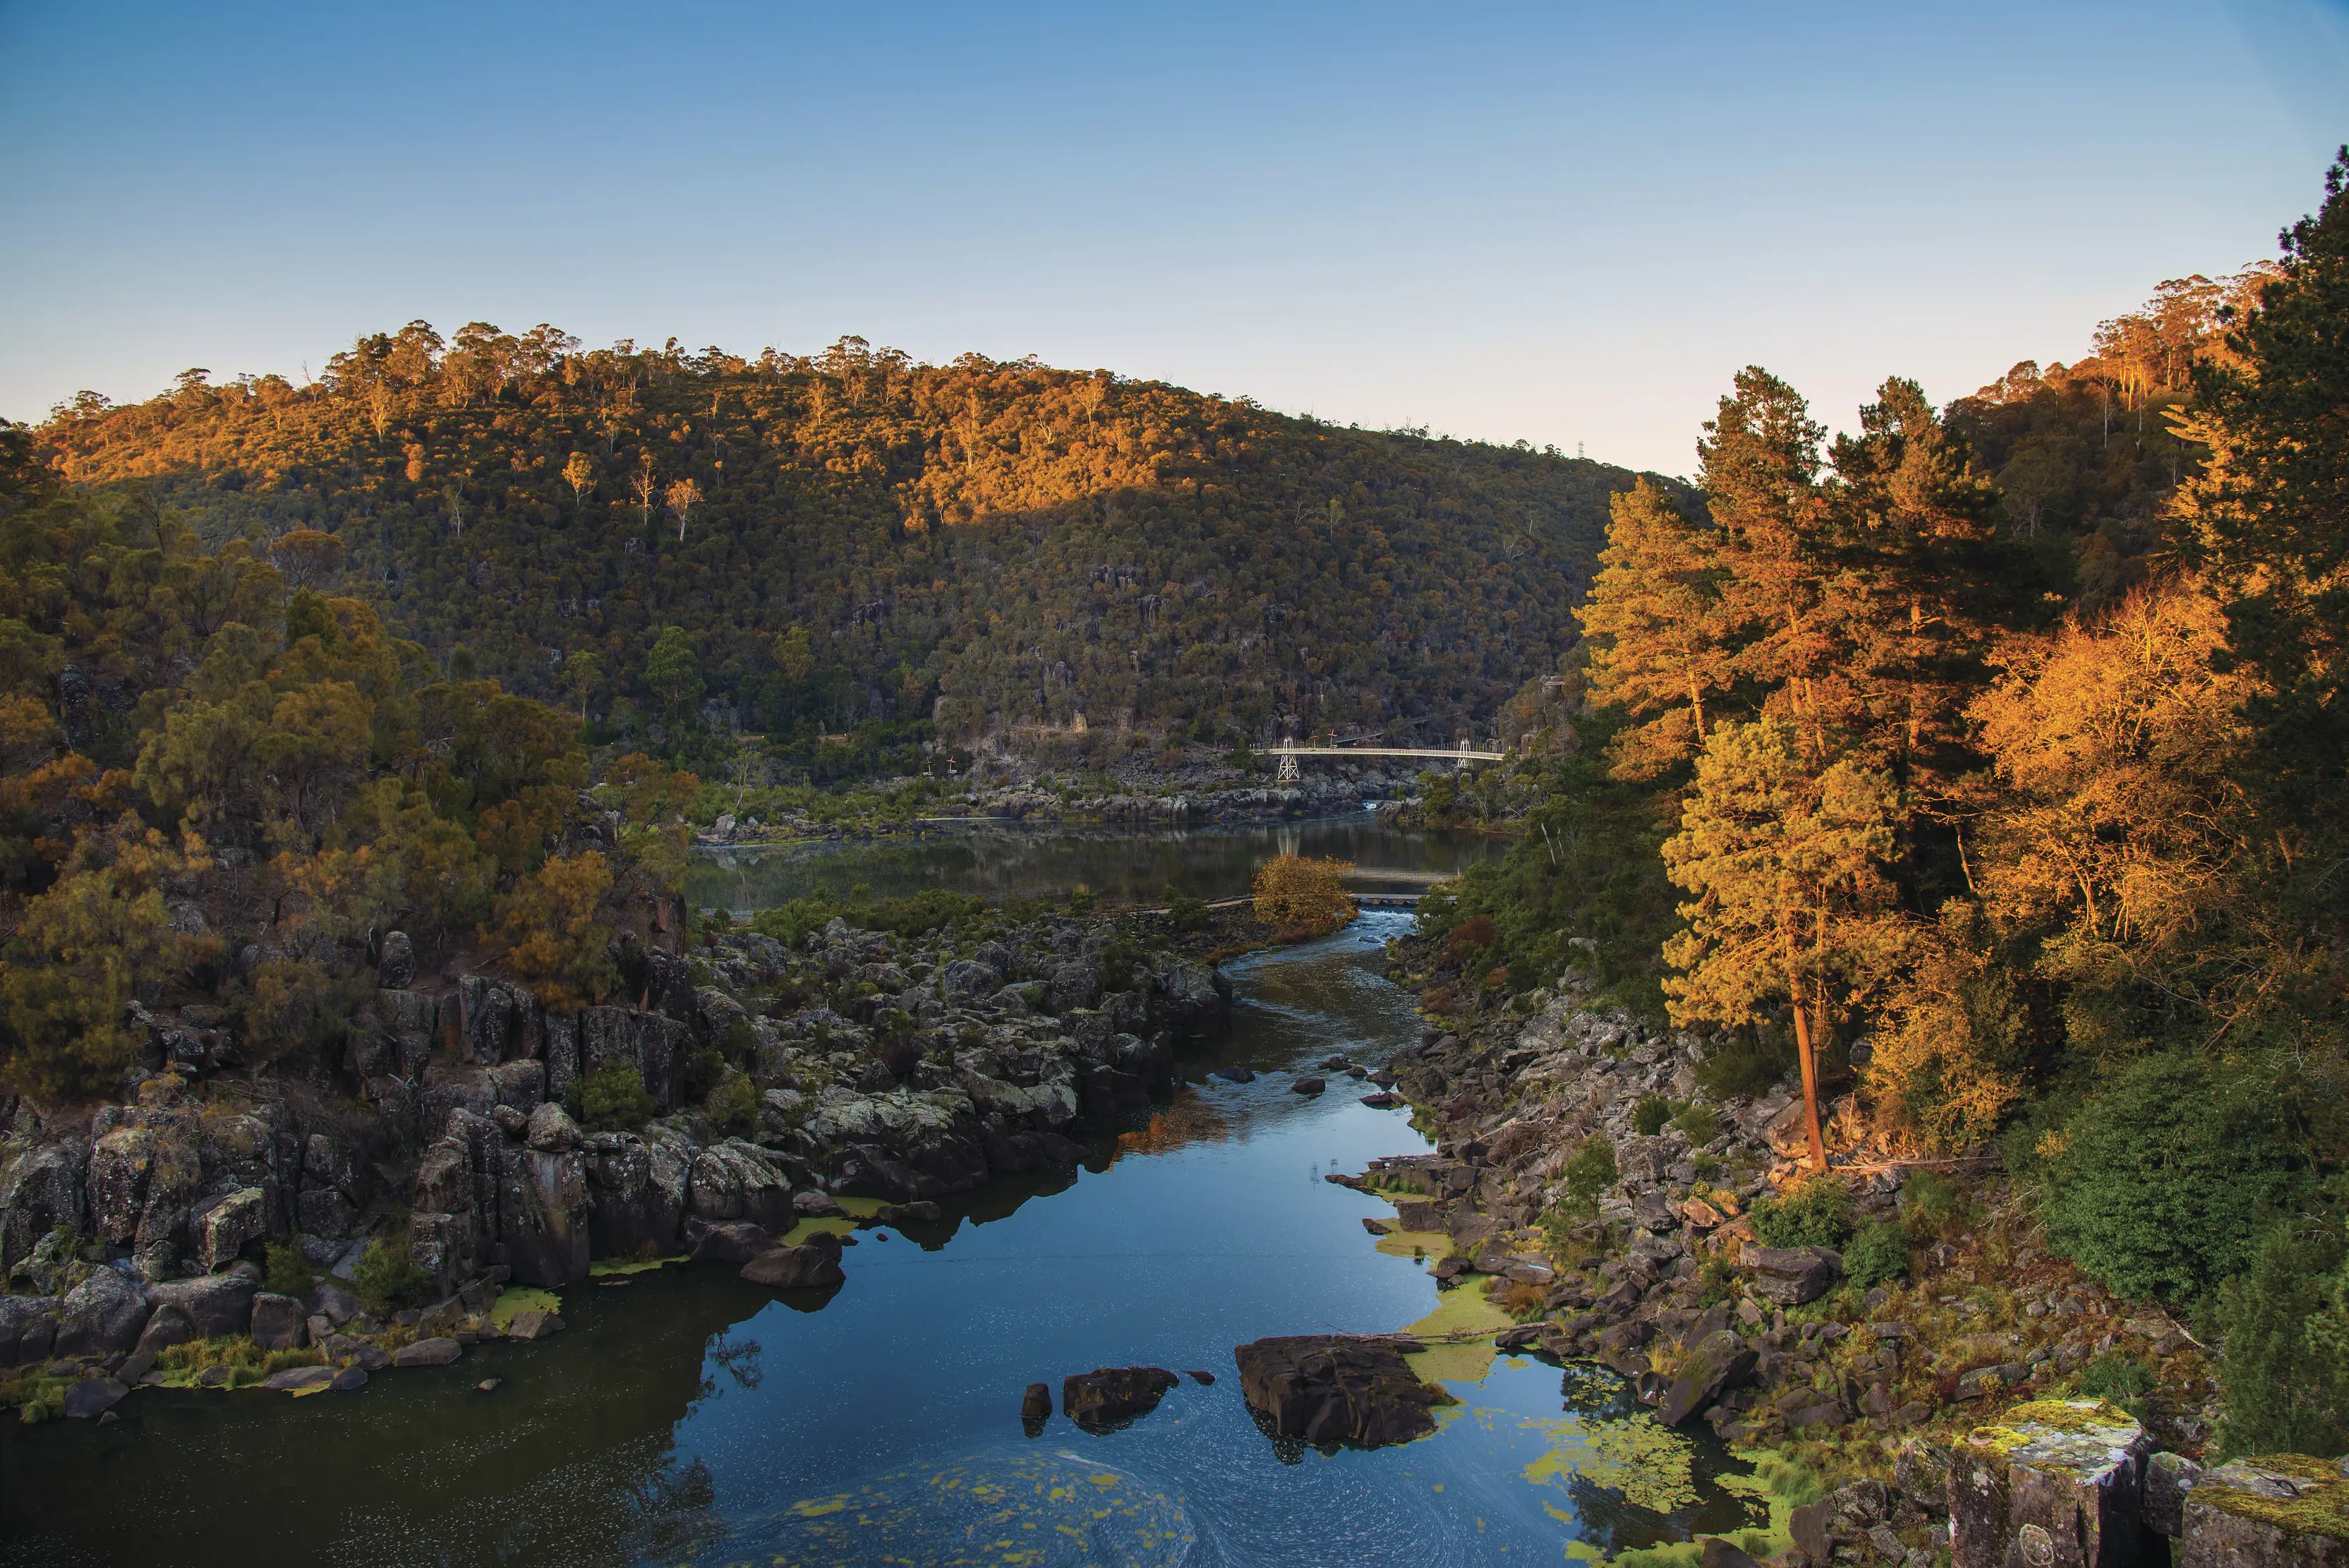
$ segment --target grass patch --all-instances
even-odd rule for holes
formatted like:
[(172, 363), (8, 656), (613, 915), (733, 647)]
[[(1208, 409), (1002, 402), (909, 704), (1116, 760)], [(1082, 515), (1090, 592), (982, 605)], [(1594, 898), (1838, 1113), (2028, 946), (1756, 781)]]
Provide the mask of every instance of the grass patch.
[(492, 1324), (502, 1333), (508, 1331), (514, 1318), (523, 1312), (533, 1311), (553, 1314), (559, 1313), (560, 1300), (554, 1293), (542, 1288), (523, 1286), (502, 1290), (490, 1314)]
[[(165, 1386), (234, 1389), (258, 1384), (274, 1373), (290, 1367), (326, 1365), (325, 1354), (316, 1349), (264, 1351), (248, 1336), (219, 1336), (168, 1347), (159, 1354), (154, 1370), (162, 1375)], [(225, 1379), (207, 1386), (202, 1380), (205, 1373), (216, 1368), (223, 1372)]]
[(647, 1259), (630, 1259), (610, 1258), (591, 1262), (590, 1277), (626, 1276), (654, 1271), (670, 1263), (685, 1262), (687, 1258), (681, 1255)]
[(1501, 1307), (1475, 1288), (1460, 1287), (1444, 1293), (1433, 1312), (1402, 1329), (1403, 1334), (1428, 1338), (1452, 1334), (1475, 1333), (1486, 1336), (1459, 1344), (1433, 1345), (1426, 1351), (1406, 1357), (1422, 1381), (1481, 1383), (1496, 1356), (1489, 1334), (1513, 1325), (1513, 1320)]
[(1379, 1238), (1375, 1244), (1377, 1251), (1390, 1255), (1409, 1258), (1423, 1254), (1431, 1258), (1439, 1258), (1448, 1254), (1452, 1245), (1450, 1237), (1444, 1231), (1410, 1231), (1398, 1230)]

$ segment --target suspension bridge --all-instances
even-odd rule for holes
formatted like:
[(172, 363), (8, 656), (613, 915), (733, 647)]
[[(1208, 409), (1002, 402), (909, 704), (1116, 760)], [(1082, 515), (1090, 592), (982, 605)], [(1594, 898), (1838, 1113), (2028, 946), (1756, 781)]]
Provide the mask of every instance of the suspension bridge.
[(1399, 757), (1422, 758), (1454, 762), (1464, 770), (1470, 762), (1497, 762), (1506, 760), (1506, 752), (1473, 749), (1464, 739), (1456, 749), (1429, 748), (1376, 747), (1353, 745), (1300, 746), (1291, 740), (1268, 750), (1279, 759), (1278, 782), (1292, 782), (1299, 777), (1299, 757)]

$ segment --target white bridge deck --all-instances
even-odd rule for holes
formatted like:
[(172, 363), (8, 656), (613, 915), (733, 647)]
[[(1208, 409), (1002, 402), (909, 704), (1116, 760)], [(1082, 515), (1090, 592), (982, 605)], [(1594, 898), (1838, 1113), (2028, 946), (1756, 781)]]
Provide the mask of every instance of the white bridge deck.
[(1471, 762), (1498, 762), (1506, 760), (1507, 753), (1470, 749), (1465, 745), (1454, 748), (1403, 748), (1361, 746), (1300, 746), (1291, 743), (1267, 749), (1280, 759), (1278, 778), (1284, 783), (1298, 778), (1298, 758), (1309, 756), (1354, 757), (1412, 757), (1450, 761), (1464, 766)]

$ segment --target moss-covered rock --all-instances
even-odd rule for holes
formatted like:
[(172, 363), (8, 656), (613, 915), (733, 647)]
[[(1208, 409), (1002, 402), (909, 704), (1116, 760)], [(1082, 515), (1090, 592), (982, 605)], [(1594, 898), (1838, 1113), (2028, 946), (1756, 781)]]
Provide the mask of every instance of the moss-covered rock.
[(2341, 1568), (2349, 1563), (2349, 1460), (2331, 1461), (2293, 1455), (2279, 1455), (2233, 1462), (2207, 1474), (2185, 1500), (2180, 1568)]
[(2013, 1407), (1995, 1425), (1977, 1428), (1952, 1449), (1949, 1489), (1953, 1568), (2129, 1568), (2167, 1557), (2166, 1543), (2147, 1529), (2142, 1516), (2143, 1470), (2153, 1444), (2139, 1423), (2106, 1402), (2092, 1400), (2038, 1400)]

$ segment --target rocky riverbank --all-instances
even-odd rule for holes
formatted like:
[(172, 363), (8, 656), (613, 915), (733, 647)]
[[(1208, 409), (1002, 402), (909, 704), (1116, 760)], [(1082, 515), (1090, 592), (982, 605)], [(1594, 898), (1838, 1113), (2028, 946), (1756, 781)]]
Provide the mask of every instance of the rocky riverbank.
[(924, 801), (918, 812), (873, 815), (824, 822), (800, 809), (720, 815), (696, 834), (696, 843), (708, 849), (915, 834), (953, 821), (1009, 821), (1199, 826), (1333, 815), (1411, 794), (1420, 787), (1416, 774), (1406, 769), (1341, 763), (1309, 768), (1298, 780), (1277, 784), (1263, 775), (1222, 767), (1122, 775), (1102, 785), (1080, 789), (1046, 784), (1033, 778), (1016, 778)]
[[(1133, 1108), (1172, 1089), (1176, 1043), (1227, 1016), (1229, 983), (1144, 923), (1047, 918), (1014, 927), (986, 919), (910, 938), (830, 924), (793, 950), (751, 932), (710, 933), (689, 953), (651, 952), (632, 978), (634, 1003), (555, 1012), (492, 974), (418, 975), (404, 939), (388, 940), (379, 982), (336, 1049), (297, 1069), (241, 1064), (237, 1041), (210, 1016), (141, 1017), (147, 1056), (119, 1103), (44, 1113), (27, 1102), (9, 1106), (0, 1161), (0, 1362), (11, 1402), (55, 1414), (96, 1415), (139, 1380), (313, 1386), (348, 1372), (454, 1358), (469, 1340), (560, 1328), (521, 1288), (573, 1285), (603, 1261), (716, 1257), (779, 1289), (837, 1284), (843, 1232), (855, 1218), (894, 1220), (1001, 1173), (1076, 1163)], [(367, 1298), (369, 1248), (405, 1253), (411, 1303)]]
[[(1557, 1361), (1598, 1360), (1619, 1373), (1667, 1426), (1707, 1425), (1738, 1449), (1777, 1453), (1782, 1528), (1705, 1544), (1707, 1568), (1776, 1553), (1784, 1565), (1876, 1563), (1929, 1568), (1954, 1548), (1958, 1565), (2148, 1563), (2182, 1535), (2187, 1560), (2210, 1559), (2274, 1480), (2230, 1466), (2198, 1512), (2177, 1501), (2197, 1480), (2216, 1415), (2211, 1358), (2183, 1328), (2153, 1309), (2123, 1303), (2042, 1247), (2009, 1187), (1989, 1161), (1949, 1171), (1892, 1160), (1867, 1147), (1847, 1098), (1828, 1111), (1837, 1166), (1829, 1187), (1806, 1186), (1800, 1101), (1783, 1085), (1757, 1097), (1708, 1102), (1696, 1072), (1708, 1044), (1598, 1004), (1571, 971), (1519, 1006), (1436, 1023), (1391, 1064), (1396, 1085), (1439, 1143), (1436, 1154), (1383, 1159), (1348, 1181), (1394, 1203), (1396, 1219), (1371, 1226), (1421, 1243), (1454, 1289), (1485, 1291), (1518, 1320), (1498, 1343)], [(1833, 1244), (1763, 1245), (1767, 1216), (1799, 1206), (1834, 1230)], [(2098, 1520), (2111, 1550), (2043, 1552), (2045, 1542), (2081, 1539), (2082, 1519)], [(2271, 1532), (2269, 1561), (2318, 1561)], [(1433, 959), (1405, 943), (1406, 962)]]

